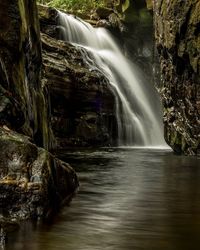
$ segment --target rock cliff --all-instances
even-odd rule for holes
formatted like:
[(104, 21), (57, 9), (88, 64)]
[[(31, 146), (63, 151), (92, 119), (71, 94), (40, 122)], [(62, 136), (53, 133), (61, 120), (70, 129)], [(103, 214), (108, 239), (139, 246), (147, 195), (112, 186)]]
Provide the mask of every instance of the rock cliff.
[(189, 154), (199, 154), (200, 150), (200, 4), (199, 0), (181, 1), (183, 0), (175, 0), (171, 1), (154, 1), (154, 11), (155, 33), (156, 45), (159, 56), (161, 68), (161, 95), (163, 100), (164, 112), (164, 116), (165, 138), (169, 145), (173, 148), (175, 152)]
[(57, 10), (39, 5), (39, 12), (42, 36), (42, 46), (43, 66), (42, 77), (43, 84), (48, 89), (49, 97), (49, 105), (51, 108), (51, 125), (55, 140), (57, 150), (68, 147), (74, 146), (78, 147), (87, 146), (103, 146), (114, 145), (117, 137), (117, 126), (115, 114), (115, 98), (109, 86), (109, 82), (105, 77), (95, 66), (91, 68), (87, 61), (89, 54), (85, 49), (78, 47), (57, 39), (61, 36), (57, 20)]
[(44, 217), (56, 209), (74, 193), (78, 185), (75, 173), (68, 165), (58, 160), (45, 150), (51, 149), (53, 140), (51, 129), (49, 125), (50, 115), (50, 108), (48, 105), (48, 93), (46, 87), (42, 86), (42, 82), (40, 77), (42, 64), (41, 41), (37, 9), (35, 1), (29, 0), (0, 1), (0, 17), (1, 21), (0, 26), (0, 215), (22, 219), (30, 217)]
[(35, 1), (15, 1), (4, 1), (0, 3), (0, 15), (1, 19), (0, 30), (0, 85), (0, 124), (8, 126), (10, 128), (27, 135), (34, 139), (37, 144), (48, 149), (50, 141), (48, 128), (47, 127), (46, 105), (40, 80), (41, 60), (41, 51), (39, 26)]
[(12, 217), (22, 219), (32, 217), (43, 217), (58, 209), (60, 205), (69, 200), (76, 190), (78, 183), (75, 173), (69, 165), (57, 159), (46, 150), (58, 149), (74, 146), (97, 146), (114, 144), (114, 138), (118, 137), (114, 112), (115, 106), (114, 96), (109, 87), (108, 81), (100, 71), (96, 68), (91, 69), (85, 57), (89, 56), (87, 51), (82, 48), (58, 40), (60, 34), (56, 19), (57, 13), (56, 9), (46, 8), (40, 10), (40, 18), (42, 35), (40, 35), (39, 23), (35, 1), (22, 1), (11, 1), (4, 3), (0, 3), (0, 16), (2, 20), (0, 27), (0, 159), (0, 212), (5, 217)]

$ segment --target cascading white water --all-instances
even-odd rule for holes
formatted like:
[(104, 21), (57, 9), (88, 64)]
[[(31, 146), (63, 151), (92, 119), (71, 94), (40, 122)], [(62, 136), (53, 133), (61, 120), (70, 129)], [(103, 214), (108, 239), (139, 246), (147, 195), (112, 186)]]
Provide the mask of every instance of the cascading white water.
[[(112, 37), (106, 29), (102, 28), (93, 28), (91, 25), (76, 17), (59, 12), (59, 17), (62, 34), (63, 39), (69, 42), (83, 47), (89, 51), (89, 55), (84, 55), (88, 57), (88, 63), (91, 67), (95, 64), (109, 80), (112, 89), (116, 96), (116, 114), (118, 125), (118, 141), (119, 146), (152, 146), (157, 147), (166, 145), (163, 136), (163, 129), (162, 122), (152, 103), (154, 102), (149, 99), (153, 100), (158, 97), (153, 92), (149, 93), (147, 89), (139, 81), (134, 73), (133, 66), (124, 56), (120, 50)], [(94, 62), (92, 66), (91, 60)], [(151, 94), (150, 98), (147, 97)]]

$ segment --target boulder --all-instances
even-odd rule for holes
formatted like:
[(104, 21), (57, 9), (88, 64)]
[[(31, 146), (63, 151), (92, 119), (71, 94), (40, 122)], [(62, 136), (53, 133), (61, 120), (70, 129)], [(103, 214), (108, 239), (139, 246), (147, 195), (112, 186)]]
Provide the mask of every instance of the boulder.
[(47, 218), (57, 211), (60, 207), (70, 201), (71, 198), (74, 194), (78, 186), (77, 176), (72, 168), (66, 163), (59, 160), (42, 148), (38, 148), (35, 144), (31, 143), (29, 138), (7, 129), (1, 127), (0, 130), (0, 209), (5, 217), (14, 219), (39, 218)]

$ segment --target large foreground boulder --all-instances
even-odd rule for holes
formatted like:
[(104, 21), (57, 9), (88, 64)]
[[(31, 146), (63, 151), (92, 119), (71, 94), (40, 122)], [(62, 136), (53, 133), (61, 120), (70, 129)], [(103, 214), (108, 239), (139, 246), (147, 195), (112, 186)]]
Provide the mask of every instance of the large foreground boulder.
[(37, 147), (29, 141), (29, 138), (16, 133), (4, 128), (0, 128), (0, 211), (5, 217), (21, 219), (42, 217), (43, 218), (47, 218), (59, 209), (62, 204), (69, 202), (78, 187), (78, 183), (76, 175), (73, 169), (67, 164), (57, 159), (45, 150)]

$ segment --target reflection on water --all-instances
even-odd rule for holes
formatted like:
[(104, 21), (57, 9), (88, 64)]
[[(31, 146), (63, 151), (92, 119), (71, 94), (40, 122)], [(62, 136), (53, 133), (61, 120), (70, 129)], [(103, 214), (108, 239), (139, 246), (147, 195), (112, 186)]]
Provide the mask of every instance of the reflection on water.
[(188, 250), (200, 250), (200, 159), (191, 157), (175, 156), (171, 152), (163, 151), (141, 150), (132, 149), (105, 150), (101, 151), (93, 152), (81, 152), (74, 154), (69, 154), (66, 156), (68, 160), (78, 173), (81, 185), (80, 190), (78, 194), (69, 207), (64, 208), (51, 225), (42, 225), (32, 224), (28, 222), (24, 223), (19, 231), (9, 235), (6, 250), (90, 250)]

